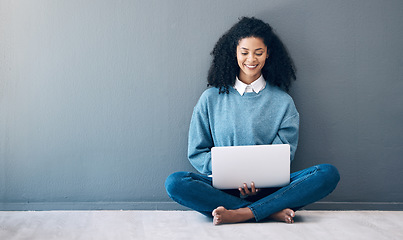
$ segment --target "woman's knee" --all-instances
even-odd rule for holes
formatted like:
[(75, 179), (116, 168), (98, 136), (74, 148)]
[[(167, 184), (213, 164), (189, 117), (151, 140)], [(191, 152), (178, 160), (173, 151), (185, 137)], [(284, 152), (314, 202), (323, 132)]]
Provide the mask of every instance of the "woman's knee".
[(340, 179), (340, 175), (338, 169), (334, 166), (330, 164), (321, 164), (316, 166), (318, 167), (320, 172), (324, 175), (325, 179), (329, 182), (329, 184), (337, 185)]
[(187, 172), (175, 172), (168, 176), (165, 182), (165, 188), (169, 196), (176, 195), (176, 192), (182, 188), (180, 186), (183, 181), (183, 179), (189, 175), (189, 173)]

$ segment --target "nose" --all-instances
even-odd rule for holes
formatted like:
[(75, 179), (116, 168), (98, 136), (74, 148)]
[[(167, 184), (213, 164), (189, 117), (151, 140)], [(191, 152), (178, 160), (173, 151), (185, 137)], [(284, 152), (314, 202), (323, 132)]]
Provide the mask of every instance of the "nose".
[(254, 62), (254, 61), (256, 58), (255, 54), (251, 53), (249, 54), (248, 55), (247, 60), (253, 62)]

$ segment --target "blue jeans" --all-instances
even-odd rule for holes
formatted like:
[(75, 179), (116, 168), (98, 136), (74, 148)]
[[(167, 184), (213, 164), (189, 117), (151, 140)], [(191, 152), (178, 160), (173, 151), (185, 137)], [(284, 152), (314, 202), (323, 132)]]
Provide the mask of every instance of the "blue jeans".
[(268, 217), (272, 214), (287, 208), (296, 210), (323, 198), (332, 192), (336, 187), (340, 178), (338, 171), (335, 167), (329, 164), (321, 164), (291, 174), (290, 179), (290, 184), (284, 187), (278, 188), (266, 188), (261, 190), (258, 195), (246, 198), (240, 198), (240, 193), (238, 189), (228, 190), (220, 190), (213, 187), (211, 177), (190, 172), (177, 172), (170, 175), (165, 182), (165, 187), (168, 194), (172, 199), (178, 203), (210, 217), (213, 210), (219, 206), (223, 206), (227, 209), (236, 209), (245, 207), (249, 207), (253, 213), (256, 221), (260, 221)]

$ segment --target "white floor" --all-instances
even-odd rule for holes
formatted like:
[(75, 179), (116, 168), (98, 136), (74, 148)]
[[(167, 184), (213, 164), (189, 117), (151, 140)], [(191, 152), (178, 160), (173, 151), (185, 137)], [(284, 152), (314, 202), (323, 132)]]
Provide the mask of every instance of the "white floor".
[(318, 239), (344, 239), (403, 239), (403, 212), (395, 211), (386, 212), (382, 211), (298, 211), (295, 224), (288, 224), (268, 221), (261, 223), (248, 223), (214, 226), (210, 219), (192, 211), (53, 211), (21, 212), (0, 212), (0, 240), (27, 239), (31, 240), (38, 239), (42, 240), (61, 239), (81, 239), (85, 240), (94, 239), (100, 240), (105, 239), (206, 239), (293, 239), (307, 239), (311, 240)]

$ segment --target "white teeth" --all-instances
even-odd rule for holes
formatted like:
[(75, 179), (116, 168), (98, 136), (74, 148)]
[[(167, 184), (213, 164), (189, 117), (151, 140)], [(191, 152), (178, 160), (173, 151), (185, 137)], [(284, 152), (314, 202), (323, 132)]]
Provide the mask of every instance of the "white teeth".
[(246, 67), (251, 68), (256, 68), (258, 66), (256, 65), (249, 65), (245, 64)]

